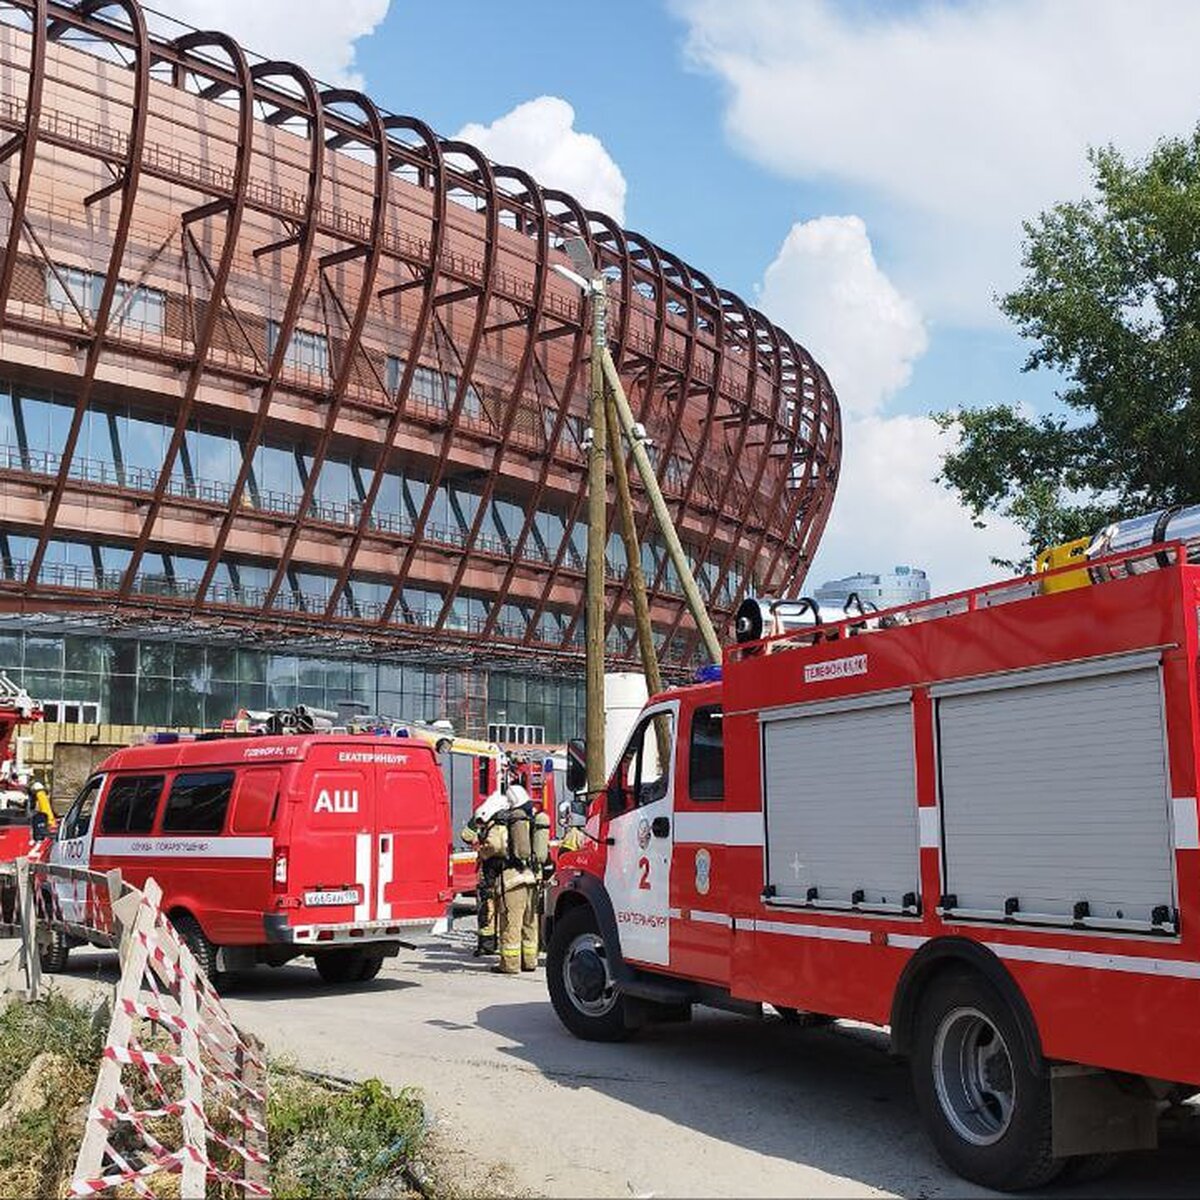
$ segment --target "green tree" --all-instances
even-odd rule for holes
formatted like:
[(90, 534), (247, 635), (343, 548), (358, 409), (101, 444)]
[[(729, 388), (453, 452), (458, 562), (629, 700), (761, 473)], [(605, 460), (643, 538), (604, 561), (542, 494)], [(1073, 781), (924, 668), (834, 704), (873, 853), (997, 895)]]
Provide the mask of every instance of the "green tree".
[(1187, 138), (1162, 140), (1144, 161), (1128, 161), (1112, 147), (1089, 151), (1096, 196), (1058, 205), (1024, 225), (1023, 284), (1000, 300), (1000, 308), (1035, 345), (1024, 369), (1055, 368), (1066, 378), (1061, 415), (1029, 417), (1010, 404), (934, 416), (957, 441), (944, 457), (940, 479), (960, 496), (980, 525), (988, 512), (1008, 515), (1026, 532), (1030, 551), (1094, 532), (1109, 520), (1175, 504), (1200, 501), (1200, 128)]

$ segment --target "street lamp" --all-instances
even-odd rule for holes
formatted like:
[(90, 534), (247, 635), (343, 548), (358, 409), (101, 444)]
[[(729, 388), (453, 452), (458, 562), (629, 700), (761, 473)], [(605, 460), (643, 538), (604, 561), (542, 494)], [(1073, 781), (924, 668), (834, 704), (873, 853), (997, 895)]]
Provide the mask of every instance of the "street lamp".
[(603, 791), (606, 782), (604, 755), (605, 731), (604, 692), (605, 619), (605, 577), (607, 466), (604, 360), (606, 349), (607, 292), (604, 276), (597, 270), (585, 239), (577, 236), (566, 239), (563, 247), (575, 270), (554, 263), (553, 270), (576, 285), (591, 300), (592, 316), (590, 367), (590, 438), (588, 446), (588, 534), (587, 539), (585, 633), (586, 671), (586, 748), (587, 792), (589, 799)]

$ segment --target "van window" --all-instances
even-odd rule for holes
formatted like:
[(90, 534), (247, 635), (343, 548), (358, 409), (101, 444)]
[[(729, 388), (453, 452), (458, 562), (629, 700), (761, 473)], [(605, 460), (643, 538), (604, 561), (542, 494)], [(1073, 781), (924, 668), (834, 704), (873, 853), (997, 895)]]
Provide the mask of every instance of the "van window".
[(235, 777), (233, 771), (210, 771), (181, 774), (177, 775), (172, 783), (164, 814), (162, 828), (164, 832), (219, 833), (223, 827)]
[(148, 834), (153, 825), (164, 781), (164, 775), (151, 776), (123, 776), (114, 779), (110, 785), (100, 822), (99, 831), (103, 834)]
[(234, 804), (229, 831), (234, 834), (262, 833), (269, 829), (274, 817), (279, 792), (280, 772), (272, 770), (250, 770), (242, 773)]
[(96, 777), (87, 782), (63, 820), (59, 832), (59, 841), (75, 839), (85, 836), (89, 829), (97, 797), (103, 781), (103, 777)]
[(692, 716), (689, 761), (689, 794), (692, 801), (718, 801), (723, 799), (723, 742), (721, 709), (717, 706), (706, 706), (696, 710)]

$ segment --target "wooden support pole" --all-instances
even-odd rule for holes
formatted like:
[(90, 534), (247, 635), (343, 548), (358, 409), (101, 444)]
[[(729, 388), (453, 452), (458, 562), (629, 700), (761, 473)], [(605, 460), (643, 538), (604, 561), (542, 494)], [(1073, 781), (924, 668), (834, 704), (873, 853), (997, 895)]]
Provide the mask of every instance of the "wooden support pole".
[(627, 561), (627, 579), (633, 605), (637, 638), (649, 695), (653, 696), (662, 690), (662, 680), (653, 635), (645, 578), (641, 563), (640, 546), (636, 528), (628, 473), (623, 451), (615, 403), (610, 389), (606, 389), (607, 432), (612, 449), (611, 455), (618, 511)]
[(634, 418), (614, 361), (605, 348), (603, 360), (604, 374), (611, 389), (622, 429), (629, 442), (632, 455), (641, 477), (669, 554), (676, 569), (690, 610), (712, 661), (719, 664), (722, 660), (722, 648), (693, 575), (644, 444), (645, 434)]
[(586, 577), (586, 746), (587, 792), (589, 801), (604, 791), (606, 782), (604, 689), (606, 592), (605, 553), (606, 549), (607, 449), (605, 403), (604, 360), (608, 353), (606, 342), (606, 316), (607, 298), (602, 275), (591, 280), (590, 294), (592, 309), (590, 426), (592, 439), (589, 452), (587, 564)]

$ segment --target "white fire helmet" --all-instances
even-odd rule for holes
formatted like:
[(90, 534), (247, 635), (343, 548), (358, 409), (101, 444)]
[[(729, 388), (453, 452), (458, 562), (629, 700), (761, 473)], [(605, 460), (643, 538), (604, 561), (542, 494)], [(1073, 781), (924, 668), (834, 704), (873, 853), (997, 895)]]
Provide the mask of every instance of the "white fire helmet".
[(503, 791), (497, 790), (490, 794), (475, 812), (475, 819), (480, 825), (485, 824), (510, 806), (508, 798)]

